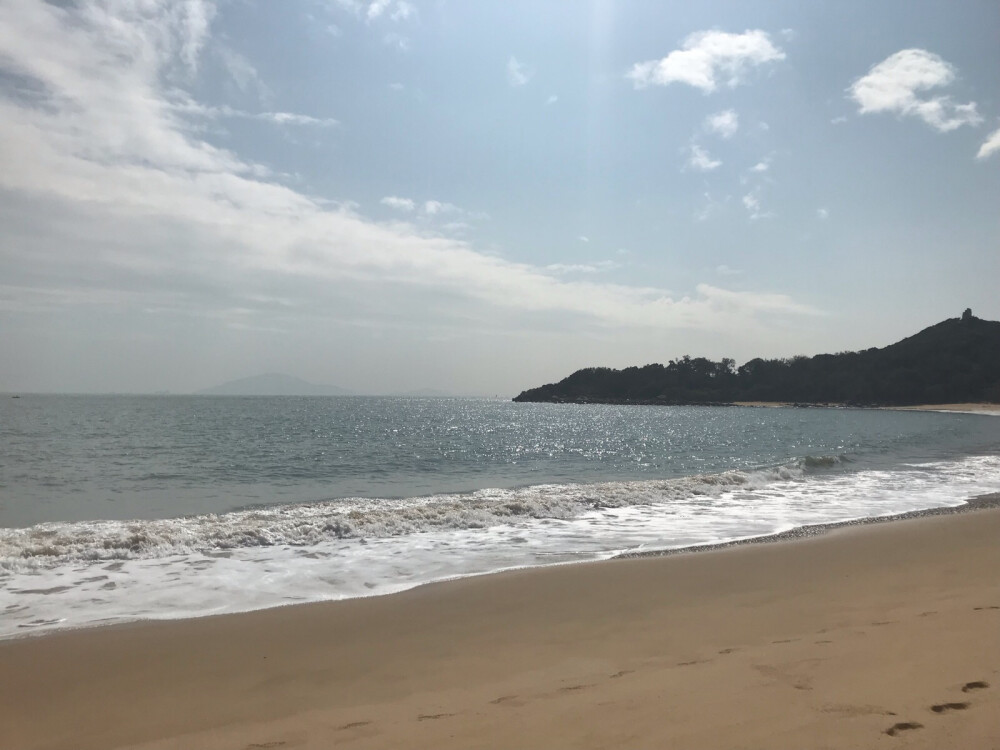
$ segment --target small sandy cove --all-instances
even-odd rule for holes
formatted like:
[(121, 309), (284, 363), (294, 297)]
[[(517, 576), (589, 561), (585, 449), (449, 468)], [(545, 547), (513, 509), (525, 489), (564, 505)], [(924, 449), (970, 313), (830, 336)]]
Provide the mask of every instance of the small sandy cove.
[(0, 643), (0, 748), (120, 748), (124, 747), (235, 750), (267, 748), (768, 748), (1000, 748), (1000, 510), (982, 511), (839, 529), (819, 537), (657, 558), (630, 559), (516, 572), (435, 584), (391, 596), (181, 621), (107, 627)]

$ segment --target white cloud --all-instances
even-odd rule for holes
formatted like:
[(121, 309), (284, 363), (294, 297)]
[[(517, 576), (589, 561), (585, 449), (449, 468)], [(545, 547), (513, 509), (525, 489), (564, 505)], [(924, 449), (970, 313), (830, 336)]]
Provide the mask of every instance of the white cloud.
[(360, 15), (362, 7), (362, 4), (360, 0), (333, 0), (334, 4), (339, 6), (343, 9), (356, 15)]
[(383, 15), (383, 14), (391, 5), (391, 0), (373, 0), (369, 5), (366, 12), (366, 18), (371, 21)]
[(733, 109), (728, 109), (706, 117), (704, 124), (705, 129), (720, 136), (725, 139), (731, 138), (737, 131), (739, 126), (738, 115)]
[(690, 147), (690, 155), (687, 163), (690, 168), (700, 171), (710, 171), (719, 167), (723, 163), (719, 160), (713, 159), (706, 150), (695, 144)]
[(829, 213), (828, 209), (822, 207), (817, 209), (817, 217), (822, 220), (825, 220), (829, 218)]
[(984, 159), (989, 157), (1000, 150), (1000, 129), (997, 129), (988, 136), (986, 140), (981, 146), (977, 154), (977, 159)]
[(750, 220), (773, 218), (773, 212), (763, 210), (760, 196), (761, 190), (759, 185), (742, 197), (743, 206), (747, 209)]
[(848, 118), (842, 115), (831, 119), (831, 124), (841, 124), (847, 122)]
[(459, 208), (453, 204), (434, 200), (429, 200), (424, 203), (423, 210), (427, 215), (432, 216), (445, 213), (451, 213), (460, 212)]
[(382, 197), (380, 203), (393, 209), (410, 212), (414, 210), (416, 204), (412, 199), (393, 196)]
[(675, 50), (662, 59), (636, 63), (627, 75), (637, 89), (652, 85), (668, 85), (672, 83), (684, 83), (700, 89), (706, 93), (711, 93), (722, 83), (732, 87), (741, 83), (747, 70), (767, 63), (785, 59), (785, 53), (773, 45), (767, 33), (760, 30), (747, 30), (742, 35), (714, 30), (697, 32), (688, 36), (679, 50)]
[(551, 264), (545, 267), (545, 270), (558, 274), (577, 273), (585, 273), (589, 274), (614, 270), (621, 267), (620, 263), (610, 260), (600, 261), (601, 262), (582, 264)]
[(400, 0), (390, 15), (391, 20), (396, 21), (406, 20), (416, 15), (416, 8), (410, 3), (404, 0)]
[(976, 126), (982, 122), (975, 103), (956, 104), (947, 96), (921, 96), (923, 92), (948, 86), (956, 79), (954, 67), (937, 55), (921, 49), (906, 49), (897, 52), (871, 68), (868, 74), (856, 80), (848, 90), (852, 99), (857, 103), (861, 114), (888, 112), (903, 116), (917, 117), (940, 132), (948, 132), (964, 125)]
[(190, 100), (184, 100), (171, 104), (172, 108), (177, 114), (192, 116), (199, 116), (207, 118), (232, 118), (263, 121), (279, 125), (289, 125), (323, 127), (334, 127), (340, 124), (335, 118), (320, 118), (299, 113), (279, 112), (251, 112), (227, 106), (210, 107), (198, 104)]
[(302, 114), (283, 112), (265, 112), (253, 116), (254, 118), (272, 122), (278, 124), (287, 124), (326, 127), (332, 127), (339, 124), (337, 120), (332, 118), (318, 118)]
[(514, 87), (522, 86), (528, 83), (533, 73), (522, 63), (518, 61), (515, 57), (511, 56), (508, 61), (506, 67), (508, 83)]
[(750, 171), (756, 173), (763, 173), (768, 171), (770, 167), (771, 157), (766, 157), (760, 161), (750, 168)]
[[(315, 198), (278, 182), (261, 165), (202, 139), (198, 118), (210, 109), (166, 81), (172, 68), (196, 63), (207, 33), (197, 19), (211, 16), (209, 2), (105, 0), (101, 5), (66, 6), (10, 0), (0, 4), (0, 72), (31, 81), (43, 99), (28, 103), (0, 88), (0, 185), (8, 205), (16, 198), (31, 243), (11, 242), (10, 225), (0, 222), (0, 268), (23, 270), (19, 277), (38, 279), (8, 296), (6, 305), (19, 305), (55, 288), (66, 312), (73, 313), (73, 290), (117, 308), (154, 304), (144, 290), (155, 289), (157, 304), (180, 315), (219, 319), (221, 309), (240, 310), (239, 325), (250, 326), (269, 320), (273, 310), (259, 300), (281, 296), (316, 321), (334, 317), (368, 324), (388, 317), (425, 323), (414, 311), (429, 309), (428, 300), (454, 300), (456, 321), (504, 309), (521, 316), (568, 315), (588, 325), (663, 329), (677, 327), (718, 330), (746, 327), (755, 315), (798, 315), (816, 312), (783, 295), (728, 291), (701, 284), (691, 296), (678, 299), (656, 287), (562, 279), (544, 267), (507, 260), (458, 239), (405, 223), (380, 223), (361, 216), (353, 205)], [(426, 216), (468, 216), (449, 203), (426, 200), (420, 208)], [(406, 211), (412, 199), (387, 196), (384, 205)], [(303, 117), (274, 115), (273, 121), (297, 124)], [(103, 279), (97, 291), (84, 280)]]
[[(428, 200), (420, 204), (410, 198), (395, 196), (387, 196), (380, 200), (381, 204), (396, 210), (410, 212), (419, 209), (421, 214), (427, 217), (434, 217), (449, 214), (457, 214), (474, 219), (486, 218), (484, 214), (472, 213), (465, 211), (451, 203), (435, 200)], [(446, 228), (454, 229), (459, 228), (467, 228), (468, 224), (453, 221), (450, 225), (445, 225)]]
[(395, 32), (389, 32), (383, 36), (383, 43), (388, 46), (394, 47), (401, 52), (407, 52), (410, 48), (410, 40), (405, 36)]
[(363, 17), (368, 24), (381, 19), (387, 19), (398, 22), (406, 20), (416, 16), (417, 10), (415, 6), (407, 0), (332, 0), (334, 4), (358, 18)]
[(589, 237), (588, 237), (584, 235), (579, 235), (578, 240), (585, 243), (589, 243), (590, 241)]
[(548, 97), (545, 104), (549, 105), (553, 104), (557, 102), (559, 97), (557, 95), (553, 94)]
[(268, 99), (271, 95), (270, 90), (260, 79), (256, 69), (247, 58), (226, 46), (218, 46), (215, 51), (233, 81), (242, 92), (253, 93), (260, 99)]
[(740, 275), (744, 272), (742, 270), (731, 268), (730, 266), (723, 264), (716, 266), (716, 273), (723, 276), (729, 276)]

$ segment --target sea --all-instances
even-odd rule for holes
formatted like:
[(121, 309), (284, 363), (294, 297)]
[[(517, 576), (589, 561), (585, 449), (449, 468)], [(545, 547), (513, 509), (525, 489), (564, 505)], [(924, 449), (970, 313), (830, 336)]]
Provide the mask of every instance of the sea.
[(500, 400), (336, 397), (84, 396), (26, 395), (0, 397), (0, 638), (127, 621), (194, 617), (310, 602), (387, 594), (435, 581), (511, 569), (605, 559), (628, 553), (678, 549), (771, 535), (801, 527), (963, 504), (972, 497), (1000, 491), (1000, 417), (976, 414), (850, 409), (534, 404)]

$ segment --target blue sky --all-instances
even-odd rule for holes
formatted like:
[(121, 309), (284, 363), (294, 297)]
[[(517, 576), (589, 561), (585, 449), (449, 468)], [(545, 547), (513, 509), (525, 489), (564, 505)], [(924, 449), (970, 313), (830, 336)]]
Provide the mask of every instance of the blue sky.
[(450, 392), (510, 395), (589, 365), (627, 366), (691, 355), (748, 359), (882, 346), (971, 306), (979, 317), (1000, 319), (1000, 6), (992, 2), (715, 2), (693, 3), (433, 2), (386, 0), (56, 2), (4, 0), (0, 8), (0, 390), (187, 392), (235, 378), (274, 370), (367, 393), (435, 387)]

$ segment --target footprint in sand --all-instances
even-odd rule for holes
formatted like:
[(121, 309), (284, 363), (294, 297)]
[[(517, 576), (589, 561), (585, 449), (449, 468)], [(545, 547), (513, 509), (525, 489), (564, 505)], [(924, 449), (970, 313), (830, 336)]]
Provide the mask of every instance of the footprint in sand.
[(596, 686), (592, 683), (590, 684), (581, 684), (563, 687), (559, 689), (559, 692), (567, 692), (580, 690)]
[(351, 722), (341, 726), (337, 727), (337, 731), (343, 731), (362, 727), (370, 725), (373, 722), (369, 721), (358, 721), (354, 722)]
[(620, 678), (626, 675), (633, 673), (634, 670), (623, 670), (609, 676), (610, 679)]
[(831, 713), (840, 714), (846, 716), (862, 716), (871, 715), (894, 716), (897, 714), (880, 706), (868, 705), (839, 704), (826, 706), (821, 709), (824, 713)]
[(524, 701), (520, 699), (518, 695), (507, 695), (493, 699), (490, 703), (495, 705), (508, 704), (506, 705), (519, 706), (524, 705)]
[(973, 681), (965, 684), (962, 688), (962, 692), (969, 692), (974, 690), (985, 689), (990, 686), (988, 682), (984, 681)]
[(440, 713), (436, 714), (423, 714), (418, 716), (418, 721), (433, 720), (454, 716), (457, 714), (451, 713)]
[(896, 736), (903, 731), (921, 729), (923, 725), (917, 722), (900, 722), (883, 731), (884, 733), (890, 736)]
[(949, 702), (951, 703), (935, 704), (929, 708), (936, 713), (943, 713), (954, 710), (962, 710), (966, 709), (970, 706), (970, 702)]

